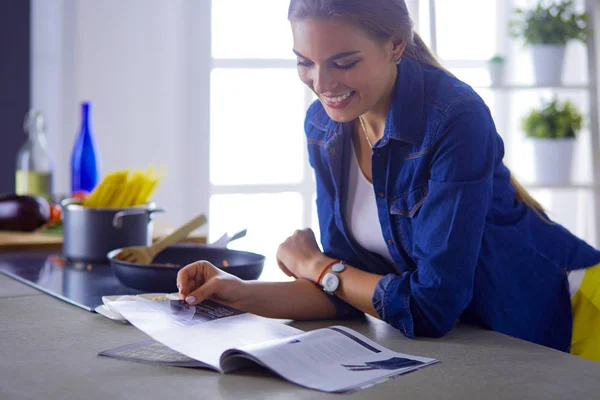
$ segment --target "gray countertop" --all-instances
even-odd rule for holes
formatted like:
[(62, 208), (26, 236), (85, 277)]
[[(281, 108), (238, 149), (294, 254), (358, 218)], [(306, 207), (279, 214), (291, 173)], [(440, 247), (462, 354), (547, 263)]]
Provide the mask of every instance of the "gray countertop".
[(30, 288), (0, 274), (0, 339), (0, 399), (11, 399), (179, 399), (310, 399), (332, 397), (383, 399), (391, 398), (418, 399), (587, 399), (598, 398), (600, 391), (600, 364), (475, 327), (459, 325), (445, 338), (409, 340), (384, 323), (369, 317), (355, 321), (300, 322), (292, 324), (304, 331), (336, 324), (346, 325), (395, 351), (440, 359), (440, 363), (350, 395), (331, 395), (296, 386), (261, 369), (244, 370), (224, 376), (213, 371), (157, 366), (97, 356), (100, 351), (149, 338), (131, 325), (114, 322), (94, 313), (90, 313)]

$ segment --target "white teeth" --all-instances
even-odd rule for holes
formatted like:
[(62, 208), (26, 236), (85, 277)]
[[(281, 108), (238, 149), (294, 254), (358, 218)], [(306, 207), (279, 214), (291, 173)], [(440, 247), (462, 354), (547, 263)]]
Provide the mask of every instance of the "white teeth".
[(353, 94), (353, 91), (351, 91), (341, 96), (330, 98), (332, 97), (326, 97), (327, 100), (333, 103), (338, 103), (345, 100)]

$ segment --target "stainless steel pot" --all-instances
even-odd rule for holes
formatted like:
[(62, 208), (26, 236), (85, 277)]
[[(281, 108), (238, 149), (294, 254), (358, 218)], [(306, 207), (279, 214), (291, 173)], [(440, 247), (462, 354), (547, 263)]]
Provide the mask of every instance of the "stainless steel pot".
[(63, 211), (63, 255), (66, 259), (91, 262), (107, 262), (106, 254), (114, 249), (130, 246), (148, 246), (152, 244), (153, 213), (165, 211), (152, 203), (146, 205), (126, 208), (87, 208), (82, 206), (77, 199), (66, 199), (61, 203)]

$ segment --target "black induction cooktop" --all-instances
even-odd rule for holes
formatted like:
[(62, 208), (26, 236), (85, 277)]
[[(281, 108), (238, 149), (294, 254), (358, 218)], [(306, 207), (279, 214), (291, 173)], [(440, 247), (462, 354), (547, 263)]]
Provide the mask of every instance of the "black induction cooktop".
[(94, 311), (96, 307), (102, 304), (102, 296), (113, 295), (140, 294), (140, 291), (123, 286), (113, 274), (111, 266), (107, 264), (91, 264), (65, 261), (60, 255), (46, 251), (21, 251), (17, 252), (0, 252), (0, 272), (50, 295), (87, 310)]

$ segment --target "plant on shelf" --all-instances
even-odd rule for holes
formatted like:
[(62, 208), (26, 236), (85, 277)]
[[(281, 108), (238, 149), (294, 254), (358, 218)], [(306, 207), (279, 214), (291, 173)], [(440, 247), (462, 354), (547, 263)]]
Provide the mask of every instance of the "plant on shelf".
[(541, 184), (566, 184), (570, 183), (575, 138), (583, 127), (583, 117), (574, 104), (570, 101), (560, 103), (555, 97), (552, 101), (544, 102), (541, 108), (532, 110), (522, 121), (522, 128), (533, 145), (536, 180)]
[(526, 45), (546, 44), (555, 45), (566, 45), (568, 41), (574, 39), (586, 43), (589, 33), (587, 27), (588, 18), (587, 13), (577, 13), (575, 5), (573, 0), (551, 1), (553, 0), (540, 0), (535, 8), (527, 10), (520, 8), (515, 9), (515, 15), (522, 17), (510, 22), (512, 37), (523, 37)]
[(516, 19), (510, 21), (510, 32), (512, 37), (524, 39), (524, 45), (532, 47), (536, 81), (537, 85), (557, 85), (561, 81), (564, 59), (565, 47), (570, 40), (577, 40), (586, 43), (591, 32), (588, 28), (588, 14), (584, 12), (578, 12), (574, 0), (540, 0), (535, 7), (527, 10), (519, 8), (515, 9)]
[(555, 98), (552, 101), (544, 102), (542, 108), (532, 110), (528, 116), (523, 119), (522, 123), (522, 127), (527, 137), (534, 138), (556, 139), (575, 138), (577, 134), (581, 129), (583, 124), (583, 117), (571, 101), (567, 101), (562, 104)]
[(504, 70), (505, 58), (498, 53), (488, 60), (489, 68), (490, 81), (492, 86), (498, 86), (503, 84), (504, 78)]

